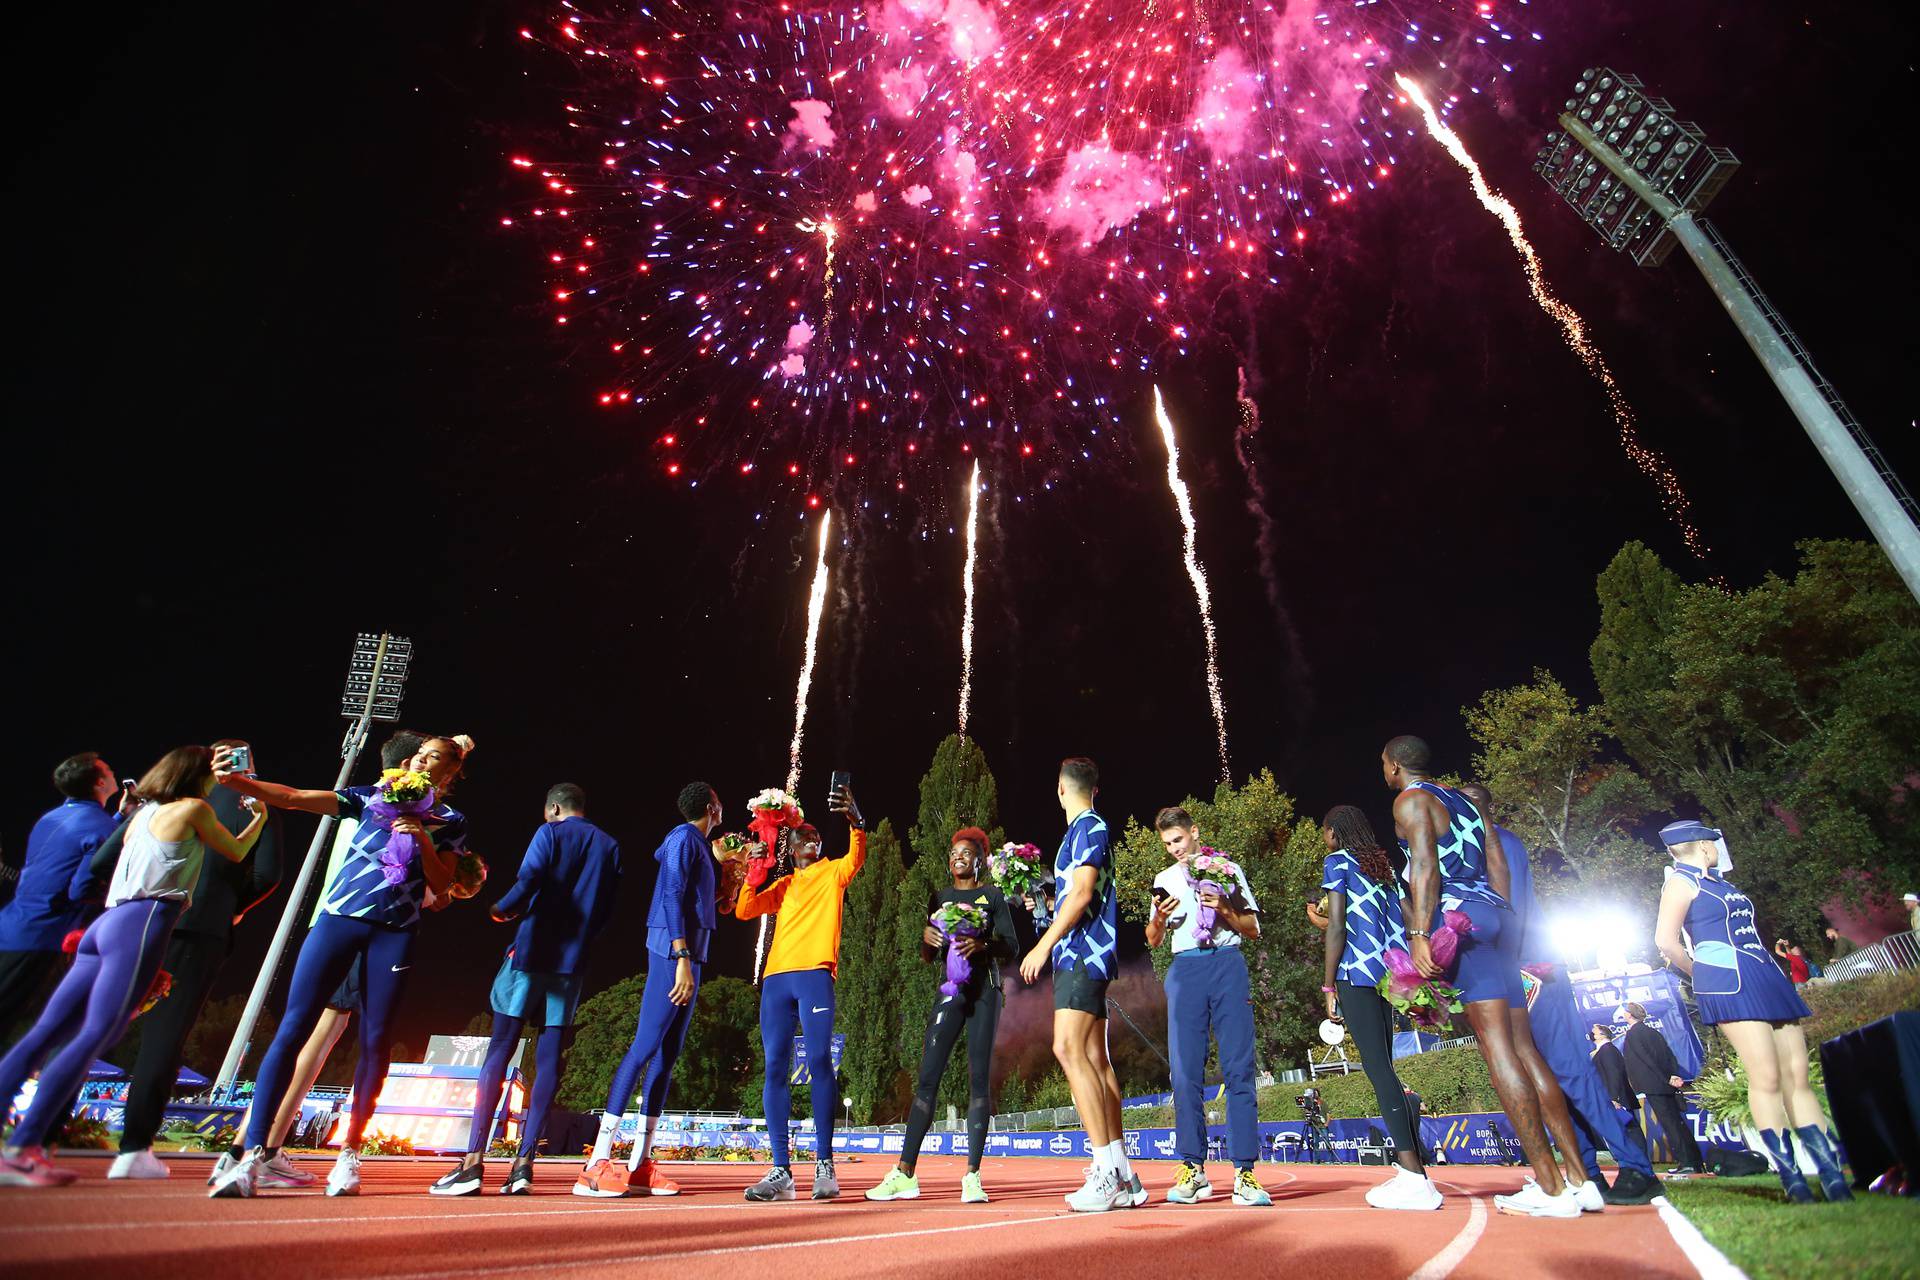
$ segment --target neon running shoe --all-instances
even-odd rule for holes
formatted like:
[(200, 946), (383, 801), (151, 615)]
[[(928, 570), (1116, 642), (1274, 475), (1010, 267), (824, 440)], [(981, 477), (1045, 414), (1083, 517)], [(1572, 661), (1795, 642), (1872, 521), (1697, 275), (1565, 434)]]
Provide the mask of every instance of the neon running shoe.
[(1233, 1201), (1236, 1205), (1254, 1207), (1269, 1207), (1273, 1204), (1270, 1195), (1260, 1184), (1252, 1170), (1242, 1170), (1237, 1172), (1234, 1184)]
[(979, 1172), (969, 1170), (962, 1178), (961, 1203), (966, 1204), (980, 1204), (989, 1203), (989, 1197), (985, 1190)]
[(670, 1197), (680, 1195), (681, 1186), (664, 1173), (654, 1159), (646, 1158), (636, 1169), (629, 1172), (628, 1187), (631, 1194), (661, 1197)]
[(881, 1183), (865, 1192), (865, 1199), (878, 1202), (918, 1199), (920, 1194), (917, 1177), (903, 1172), (895, 1165), (887, 1174)]
[(1212, 1197), (1213, 1188), (1203, 1166), (1187, 1160), (1182, 1166), (1175, 1183), (1167, 1192), (1166, 1198), (1169, 1203), (1191, 1205)]
[(624, 1164), (602, 1159), (591, 1163), (582, 1172), (571, 1190), (574, 1195), (591, 1198), (618, 1198), (626, 1195), (629, 1188), (629, 1174)]

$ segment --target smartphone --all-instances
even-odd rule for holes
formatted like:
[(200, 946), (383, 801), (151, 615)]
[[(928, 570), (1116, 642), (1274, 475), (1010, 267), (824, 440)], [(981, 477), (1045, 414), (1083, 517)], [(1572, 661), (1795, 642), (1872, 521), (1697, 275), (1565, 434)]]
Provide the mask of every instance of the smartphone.
[(242, 774), (250, 774), (252, 770), (250, 746), (245, 745), (238, 745), (228, 748), (228, 766), (230, 771)]
[(844, 794), (850, 786), (850, 772), (844, 771), (835, 771), (831, 773), (829, 791), (830, 797)]
[(128, 791), (132, 791), (136, 790), (138, 785), (137, 780), (129, 778), (122, 778), (119, 784), (122, 790)]
[(1152, 895), (1156, 903), (1162, 902), (1172, 896), (1166, 889), (1158, 885), (1152, 886)]

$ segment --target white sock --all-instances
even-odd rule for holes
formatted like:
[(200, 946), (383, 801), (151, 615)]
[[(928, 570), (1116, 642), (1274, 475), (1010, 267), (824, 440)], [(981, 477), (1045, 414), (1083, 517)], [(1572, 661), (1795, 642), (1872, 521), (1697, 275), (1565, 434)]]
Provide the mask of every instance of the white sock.
[(1104, 1145), (1092, 1147), (1092, 1158), (1097, 1169), (1113, 1169), (1110, 1147)]
[(1108, 1145), (1110, 1165), (1115, 1171), (1118, 1178), (1122, 1183), (1131, 1181), (1132, 1171), (1123, 1140), (1116, 1140)]
[(656, 1128), (659, 1122), (659, 1116), (644, 1116), (641, 1131), (637, 1137), (628, 1161), (629, 1171), (637, 1170), (640, 1164), (648, 1157)]
[(612, 1113), (603, 1113), (599, 1126), (589, 1164), (610, 1159), (615, 1136), (623, 1117)]

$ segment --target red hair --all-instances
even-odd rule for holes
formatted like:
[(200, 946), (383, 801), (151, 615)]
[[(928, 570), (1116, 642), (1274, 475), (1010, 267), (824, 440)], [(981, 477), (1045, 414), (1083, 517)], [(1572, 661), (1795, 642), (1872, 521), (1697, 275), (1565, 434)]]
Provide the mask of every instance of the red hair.
[(970, 826), (956, 831), (950, 841), (950, 845), (964, 841), (971, 842), (980, 855), (984, 856), (988, 850), (988, 837), (985, 831), (977, 827)]

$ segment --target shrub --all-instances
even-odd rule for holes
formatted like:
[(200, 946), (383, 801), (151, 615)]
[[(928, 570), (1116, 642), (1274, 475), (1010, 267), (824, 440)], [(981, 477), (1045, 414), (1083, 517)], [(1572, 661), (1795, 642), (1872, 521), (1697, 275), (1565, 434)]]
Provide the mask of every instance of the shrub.
[(84, 1150), (108, 1150), (114, 1145), (107, 1127), (103, 1121), (87, 1116), (70, 1116), (65, 1123), (55, 1145), (61, 1148)]
[(382, 1134), (362, 1139), (360, 1154), (364, 1156), (410, 1156), (416, 1154), (413, 1145), (409, 1139), (399, 1136)]

